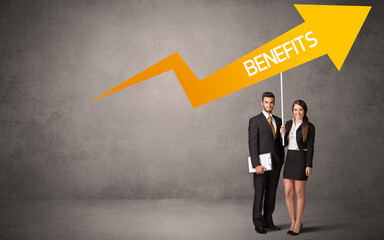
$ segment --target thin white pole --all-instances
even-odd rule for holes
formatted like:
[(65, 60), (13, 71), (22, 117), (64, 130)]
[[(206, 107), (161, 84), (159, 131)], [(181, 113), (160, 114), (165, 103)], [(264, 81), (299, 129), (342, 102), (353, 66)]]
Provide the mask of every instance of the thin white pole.
[[(284, 120), (284, 106), (283, 91), (283, 82), (282, 71), (280, 74), (281, 91), (281, 110), (282, 122), (283, 127), (285, 123)], [(282, 142), (283, 146), (285, 145), (284, 140), (284, 133), (282, 136)]]

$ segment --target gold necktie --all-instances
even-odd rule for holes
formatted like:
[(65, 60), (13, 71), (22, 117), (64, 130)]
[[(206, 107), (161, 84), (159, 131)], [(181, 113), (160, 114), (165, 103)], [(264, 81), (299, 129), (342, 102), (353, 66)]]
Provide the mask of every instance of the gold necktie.
[(269, 124), (271, 128), (274, 138), (276, 138), (275, 134), (275, 130), (273, 125), (271, 116), (269, 116)]

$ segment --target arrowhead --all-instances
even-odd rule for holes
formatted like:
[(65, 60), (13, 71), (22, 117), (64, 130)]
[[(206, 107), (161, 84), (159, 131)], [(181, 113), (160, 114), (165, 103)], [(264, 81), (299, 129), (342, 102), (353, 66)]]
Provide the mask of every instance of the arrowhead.
[(324, 47), (326, 52), (339, 71), (341, 68), (358, 34), (371, 8), (370, 6), (353, 6), (331, 5), (308, 5), (294, 4), (296, 8), (307, 24), (308, 23), (313, 28), (313, 32), (319, 39), (319, 44)]

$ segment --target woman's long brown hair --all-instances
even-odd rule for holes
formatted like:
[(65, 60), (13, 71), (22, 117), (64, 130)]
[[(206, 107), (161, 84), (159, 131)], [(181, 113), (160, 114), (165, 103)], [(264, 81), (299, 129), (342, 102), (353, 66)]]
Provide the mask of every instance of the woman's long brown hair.
[(306, 142), (308, 133), (308, 122), (309, 122), (308, 118), (306, 114), (307, 114), (307, 107), (306, 103), (302, 100), (295, 100), (292, 106), (292, 112), (294, 108), (295, 103), (297, 105), (298, 105), (302, 107), (304, 111), (304, 114), (302, 126), (302, 130), (303, 142)]

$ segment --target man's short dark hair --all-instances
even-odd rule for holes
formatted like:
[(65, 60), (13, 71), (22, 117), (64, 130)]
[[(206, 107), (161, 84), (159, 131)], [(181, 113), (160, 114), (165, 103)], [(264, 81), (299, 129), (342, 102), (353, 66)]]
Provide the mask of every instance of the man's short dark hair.
[(275, 100), (275, 97), (273, 93), (271, 92), (264, 92), (262, 96), (262, 101), (263, 101), (265, 97), (274, 98)]

